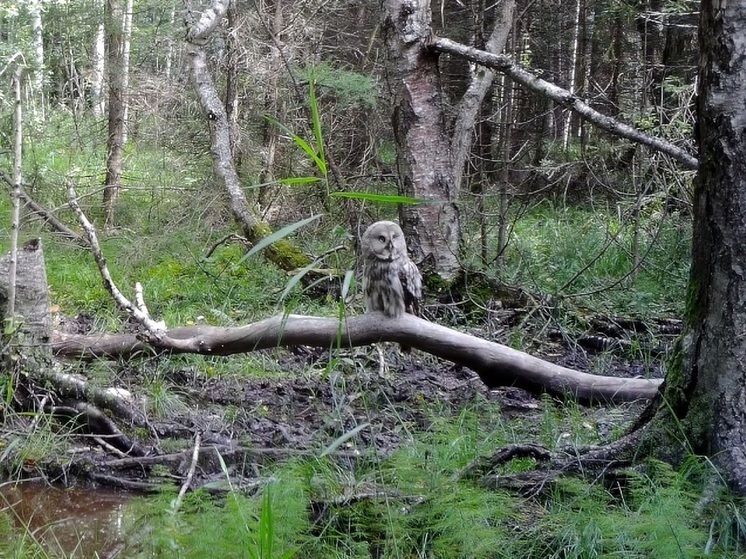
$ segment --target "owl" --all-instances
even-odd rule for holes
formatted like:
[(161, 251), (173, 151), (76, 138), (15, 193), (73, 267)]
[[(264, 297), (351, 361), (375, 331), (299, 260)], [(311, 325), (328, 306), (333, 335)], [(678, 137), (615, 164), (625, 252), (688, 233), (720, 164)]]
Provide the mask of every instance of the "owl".
[(408, 257), (405, 240), (401, 229), (398, 224), (390, 221), (380, 221), (371, 225), (363, 234), (361, 244), (363, 263), (363, 284), (366, 312), (379, 311), (392, 318), (400, 317), (406, 312), (415, 315), (419, 315), (419, 303), (422, 293), (422, 278), (419, 270), (413, 261)]

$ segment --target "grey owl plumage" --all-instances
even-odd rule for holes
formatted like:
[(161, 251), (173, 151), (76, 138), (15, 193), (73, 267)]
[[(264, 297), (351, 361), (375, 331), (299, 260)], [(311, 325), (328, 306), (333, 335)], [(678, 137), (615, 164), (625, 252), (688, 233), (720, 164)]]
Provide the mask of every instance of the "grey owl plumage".
[(390, 317), (399, 317), (406, 312), (415, 315), (419, 315), (419, 304), (422, 294), (422, 277), (415, 263), (409, 258), (403, 233), (398, 224), (390, 221), (380, 221), (371, 225), (362, 236), (361, 247), (364, 267), (363, 272), (363, 286), (366, 312), (379, 311)]

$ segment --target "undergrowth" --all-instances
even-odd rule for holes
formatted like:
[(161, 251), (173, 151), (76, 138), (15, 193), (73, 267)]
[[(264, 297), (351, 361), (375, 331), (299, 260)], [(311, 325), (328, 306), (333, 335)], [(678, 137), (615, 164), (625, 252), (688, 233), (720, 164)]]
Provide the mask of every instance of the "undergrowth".
[(505, 267), (500, 270), (500, 277), (508, 283), (563, 300), (576, 307), (628, 316), (680, 316), (683, 311), (684, 294), (689, 271), (691, 240), (690, 219), (679, 214), (667, 215), (660, 211), (648, 210), (638, 229), (638, 262), (635, 261), (635, 228), (632, 222), (620, 218), (617, 208), (604, 206), (564, 206), (546, 202), (521, 215), (514, 223), (505, 255)]
[[(694, 456), (680, 472), (655, 459), (621, 471), (611, 480), (568, 477), (547, 484), (533, 496), (520, 496), (513, 491), (486, 489), (474, 481), (459, 478), (459, 471), (471, 461), (513, 440), (515, 434), (499, 413), (482, 403), (449, 419), (440, 416), (430, 431), (418, 434), (390, 458), (345, 465), (328, 457), (297, 460), (262, 470), (263, 483), (248, 493), (233, 491), (215, 497), (202, 490), (188, 495), (178, 514), (171, 511), (172, 493), (138, 501), (133, 517), (138, 519), (128, 532), (138, 536), (127, 544), (128, 557), (256, 557), (435, 558), (591, 558), (595, 557), (654, 558), (737, 557), (743, 550), (744, 525), (739, 523), (738, 506), (720, 489), (703, 507), (703, 495), (712, 484), (712, 472), (706, 461)], [(521, 471), (527, 466), (520, 461), (506, 465), (499, 474), (507, 475)], [(272, 538), (272, 555), (260, 552), (268, 549), (268, 538)], [(240, 474), (235, 474), (229, 485), (240, 483)]]

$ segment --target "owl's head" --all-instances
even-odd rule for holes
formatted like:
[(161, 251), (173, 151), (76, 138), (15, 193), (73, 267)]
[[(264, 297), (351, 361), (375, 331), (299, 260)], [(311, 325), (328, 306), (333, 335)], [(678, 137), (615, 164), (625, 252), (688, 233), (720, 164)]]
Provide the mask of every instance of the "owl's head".
[(374, 258), (382, 260), (392, 260), (401, 256), (406, 255), (406, 244), (403, 233), (399, 225), (391, 221), (380, 221), (372, 224), (364, 233), (361, 242), (363, 253), (367, 258)]

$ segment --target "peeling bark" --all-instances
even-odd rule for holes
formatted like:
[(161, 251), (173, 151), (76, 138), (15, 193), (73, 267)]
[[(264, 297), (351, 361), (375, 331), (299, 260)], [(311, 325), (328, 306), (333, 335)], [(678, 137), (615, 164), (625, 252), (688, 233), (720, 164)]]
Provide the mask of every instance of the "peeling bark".
[(459, 214), (456, 202), (458, 194), (455, 188), (450, 140), (446, 132), (440, 76), (437, 53), (426, 48), (431, 32), (431, 10), (429, 1), (403, 0), (388, 0), (385, 4), (384, 26), (388, 49), (396, 70), (396, 88), (393, 119), (401, 193), (406, 196), (427, 200), (425, 204), (407, 205), (400, 210), (401, 225), (407, 239), (408, 246), (416, 262), (431, 260), (436, 273), (446, 280), (452, 280), (461, 269), (457, 258), (460, 236)]
[[(143, 455), (146, 450), (121, 432), (114, 422), (103, 414), (99, 408), (108, 410), (131, 425), (147, 426), (137, 406), (121, 397), (117, 392), (99, 388), (74, 376), (55, 371), (52, 365), (52, 324), (42, 243), (39, 238), (18, 252), (17, 283), (15, 312), (23, 318), (18, 328), (7, 336), (10, 354), (1, 356), (5, 361), (5, 371), (14, 374), (14, 387), (24, 385), (30, 392), (41, 392), (52, 401), (59, 399), (65, 400), (63, 405), (51, 404), (39, 410), (33, 404), (29, 410), (35, 413), (48, 412), (70, 418), (85, 426), (94, 435), (106, 437), (110, 444), (122, 452), (134, 455)], [(6, 317), (8, 312), (8, 294), (10, 257), (8, 253), (0, 259), (0, 316)]]
[[(52, 334), (52, 325), (45, 266), (40, 239), (34, 245), (17, 252), (15, 304), (15, 314), (20, 315), (23, 319), (18, 329), (18, 334), (10, 342), (20, 351), (23, 358), (30, 357), (32, 352), (43, 361), (51, 360), (50, 342)], [(6, 253), (0, 260), (0, 316), (7, 318), (9, 288), (10, 254)]]

